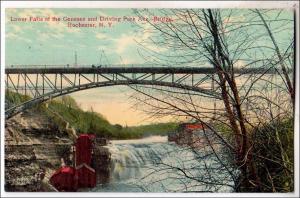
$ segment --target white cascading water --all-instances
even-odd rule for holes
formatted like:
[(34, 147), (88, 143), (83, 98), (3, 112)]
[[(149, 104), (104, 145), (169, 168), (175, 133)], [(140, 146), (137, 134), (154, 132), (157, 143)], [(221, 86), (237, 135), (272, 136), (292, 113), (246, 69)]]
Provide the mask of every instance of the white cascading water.
[(92, 191), (105, 192), (191, 192), (231, 192), (233, 183), (231, 178), (226, 169), (215, 160), (213, 156), (194, 152), (186, 147), (181, 147), (172, 143), (167, 143), (167, 137), (156, 136), (138, 140), (118, 140), (107, 146), (111, 154), (111, 178), (109, 183), (105, 184), (100, 184)]

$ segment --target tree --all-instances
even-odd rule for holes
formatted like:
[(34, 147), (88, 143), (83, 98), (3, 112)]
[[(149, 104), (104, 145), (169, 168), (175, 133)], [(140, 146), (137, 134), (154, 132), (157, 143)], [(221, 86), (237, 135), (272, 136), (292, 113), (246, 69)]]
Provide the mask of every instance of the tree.
[[(285, 84), (293, 102), (294, 103), (295, 99), (295, 95), (294, 82), (292, 85), (292, 83), (289, 76), (289, 71), (287, 71), (293, 67), (293, 65), (290, 65), (290, 68), (287, 68), (286, 65), (285, 61), (286, 57), (284, 56), (289, 56), (291, 55), (286, 53), (288, 52), (286, 50), (285, 54), (282, 54), (277, 43), (269, 26), (261, 13), (258, 9), (255, 9), (254, 11), (260, 18), (263, 23), (264, 27), (265, 27), (269, 37), (270, 37), (271, 40), (273, 45), (274, 45), (274, 49), (278, 58), (279, 65), (281, 66), (282, 73), (284, 76), (283, 78), (285, 82)], [(293, 47), (294, 39), (293, 39), (288, 49)], [(280, 71), (279, 74), (281, 73)]]
[[(217, 109), (201, 104), (205, 98), (187, 91), (180, 92), (169, 89), (142, 86), (131, 87), (143, 95), (134, 97), (138, 102), (149, 107), (148, 112), (155, 116), (173, 115), (178, 116), (188, 116), (207, 126), (223, 143), (234, 155), (234, 164), (241, 172), (241, 176), (236, 182), (236, 189), (240, 191), (260, 191), (261, 180), (257, 172), (254, 158), (258, 159), (253, 152), (256, 143), (255, 135), (260, 125), (270, 122), (274, 120), (274, 105), (283, 111), (285, 116), (292, 116), (292, 110), (288, 108), (292, 103), (288, 100), (284, 100), (284, 105), (273, 102), (274, 90), (283, 90), (275, 96), (286, 99), (286, 92), (290, 93), (290, 98), (294, 101), (294, 91), (289, 79), (289, 71), (284, 65), (293, 52), (292, 40), (286, 41), (287, 45), (285, 56), (281, 55), (273, 35), (259, 11), (246, 10), (242, 15), (238, 11), (228, 10), (196, 9), (179, 9), (154, 11), (146, 9), (142, 11), (136, 10), (137, 14), (151, 18), (158, 15), (165, 16), (172, 16), (174, 23), (166, 22), (158, 23), (148, 20), (149, 28), (142, 30), (151, 35), (148, 39), (140, 43), (145, 48), (139, 52), (145, 59), (149, 63), (171, 66), (178, 65), (192, 66), (211, 65), (215, 70), (215, 75), (207, 75), (206, 78), (218, 85), (215, 90), (221, 94), (222, 100), (217, 102)], [(287, 38), (290, 39), (291, 31), (291, 21), (281, 16), (282, 11), (267, 11), (263, 14), (271, 13), (272, 20), (278, 22), (285, 21), (285, 25), (275, 30), (278, 32), (289, 31)], [(263, 68), (263, 72), (248, 75), (235, 73), (236, 68), (240, 69), (255, 68)], [(283, 76), (277, 83), (272, 82), (273, 76), (271, 71), (277, 71), (277, 65), (281, 65)], [(263, 43), (261, 37), (270, 36), (278, 59), (274, 61), (274, 50), (269, 43)], [(225, 133), (215, 127), (220, 125), (228, 127)], [(268, 33), (262, 31), (255, 26), (263, 26), (267, 28)], [(212, 151), (217, 157), (218, 155), (211, 144)], [(280, 119), (279, 110), (275, 116)], [(267, 112), (271, 117), (263, 117)], [(286, 83), (286, 89), (281, 88)]]

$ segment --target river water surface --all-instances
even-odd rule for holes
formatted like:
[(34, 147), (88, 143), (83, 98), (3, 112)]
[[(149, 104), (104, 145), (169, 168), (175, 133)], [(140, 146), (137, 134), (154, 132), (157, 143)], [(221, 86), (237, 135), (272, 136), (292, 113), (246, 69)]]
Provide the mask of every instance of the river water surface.
[(102, 192), (232, 192), (232, 179), (228, 173), (227, 169), (223, 167), (215, 157), (207, 152), (194, 151), (186, 147), (182, 147), (168, 142), (166, 136), (154, 136), (136, 140), (117, 140), (113, 141), (107, 146), (111, 153), (111, 178), (109, 183), (105, 184), (99, 184), (91, 191)]

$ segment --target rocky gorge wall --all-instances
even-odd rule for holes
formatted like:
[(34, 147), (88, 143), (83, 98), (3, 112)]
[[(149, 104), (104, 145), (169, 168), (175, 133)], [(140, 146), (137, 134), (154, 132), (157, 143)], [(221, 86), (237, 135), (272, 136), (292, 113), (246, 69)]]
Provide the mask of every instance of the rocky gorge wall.
[(96, 173), (97, 183), (107, 183), (110, 181), (111, 167), (111, 154), (108, 148), (101, 146), (103, 145), (96, 144), (93, 151), (92, 160), (92, 166), (95, 170)]
[(6, 121), (5, 126), (5, 190), (14, 192), (23, 191), (56, 191), (49, 183), (49, 179), (55, 170), (61, 166), (61, 158), (68, 164), (71, 163), (71, 147), (73, 142), (65, 131), (59, 131), (57, 126), (44, 114), (34, 111), (27, 111), (18, 115)]
[[(40, 192), (57, 191), (49, 182), (51, 176), (62, 164), (62, 160), (66, 165), (73, 166), (73, 156), (72, 147), (75, 139), (74, 136), (74, 130), (70, 130), (69, 124), (67, 122), (64, 130), (60, 129), (64, 127), (58, 127), (52, 117), (47, 116), (39, 111), (30, 110), (6, 120), (5, 127), (5, 190), (9, 192)], [(97, 183), (104, 183), (109, 182), (110, 174), (110, 151), (104, 146), (107, 144), (107, 140), (102, 138), (97, 138), (94, 144), (92, 166), (95, 170), (97, 175)], [(54, 112), (52, 116), (58, 116)]]

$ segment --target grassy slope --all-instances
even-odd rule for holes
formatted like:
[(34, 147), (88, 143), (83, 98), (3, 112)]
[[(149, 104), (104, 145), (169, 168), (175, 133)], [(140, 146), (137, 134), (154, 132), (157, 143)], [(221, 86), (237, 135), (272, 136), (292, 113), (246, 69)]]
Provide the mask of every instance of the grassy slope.
[[(46, 104), (41, 104), (33, 109), (43, 112), (53, 119), (62, 128), (64, 128), (64, 124), (61, 119), (55, 117), (51, 111), (57, 112), (57, 113), (63, 117), (65, 121), (69, 122), (71, 126), (75, 128), (79, 133), (93, 133), (99, 136), (106, 137), (112, 139), (127, 139), (140, 138), (152, 135), (166, 135), (169, 131), (174, 131), (177, 126), (177, 123), (159, 123), (139, 126), (129, 127), (124, 127), (120, 125), (113, 125), (100, 114), (92, 111), (83, 111), (76, 103), (74, 99), (69, 96), (64, 96), (64, 97), (48, 102), (48, 108), (46, 108)], [(29, 98), (12, 92), (6, 92), (6, 100), (13, 103), (18, 103)]]

